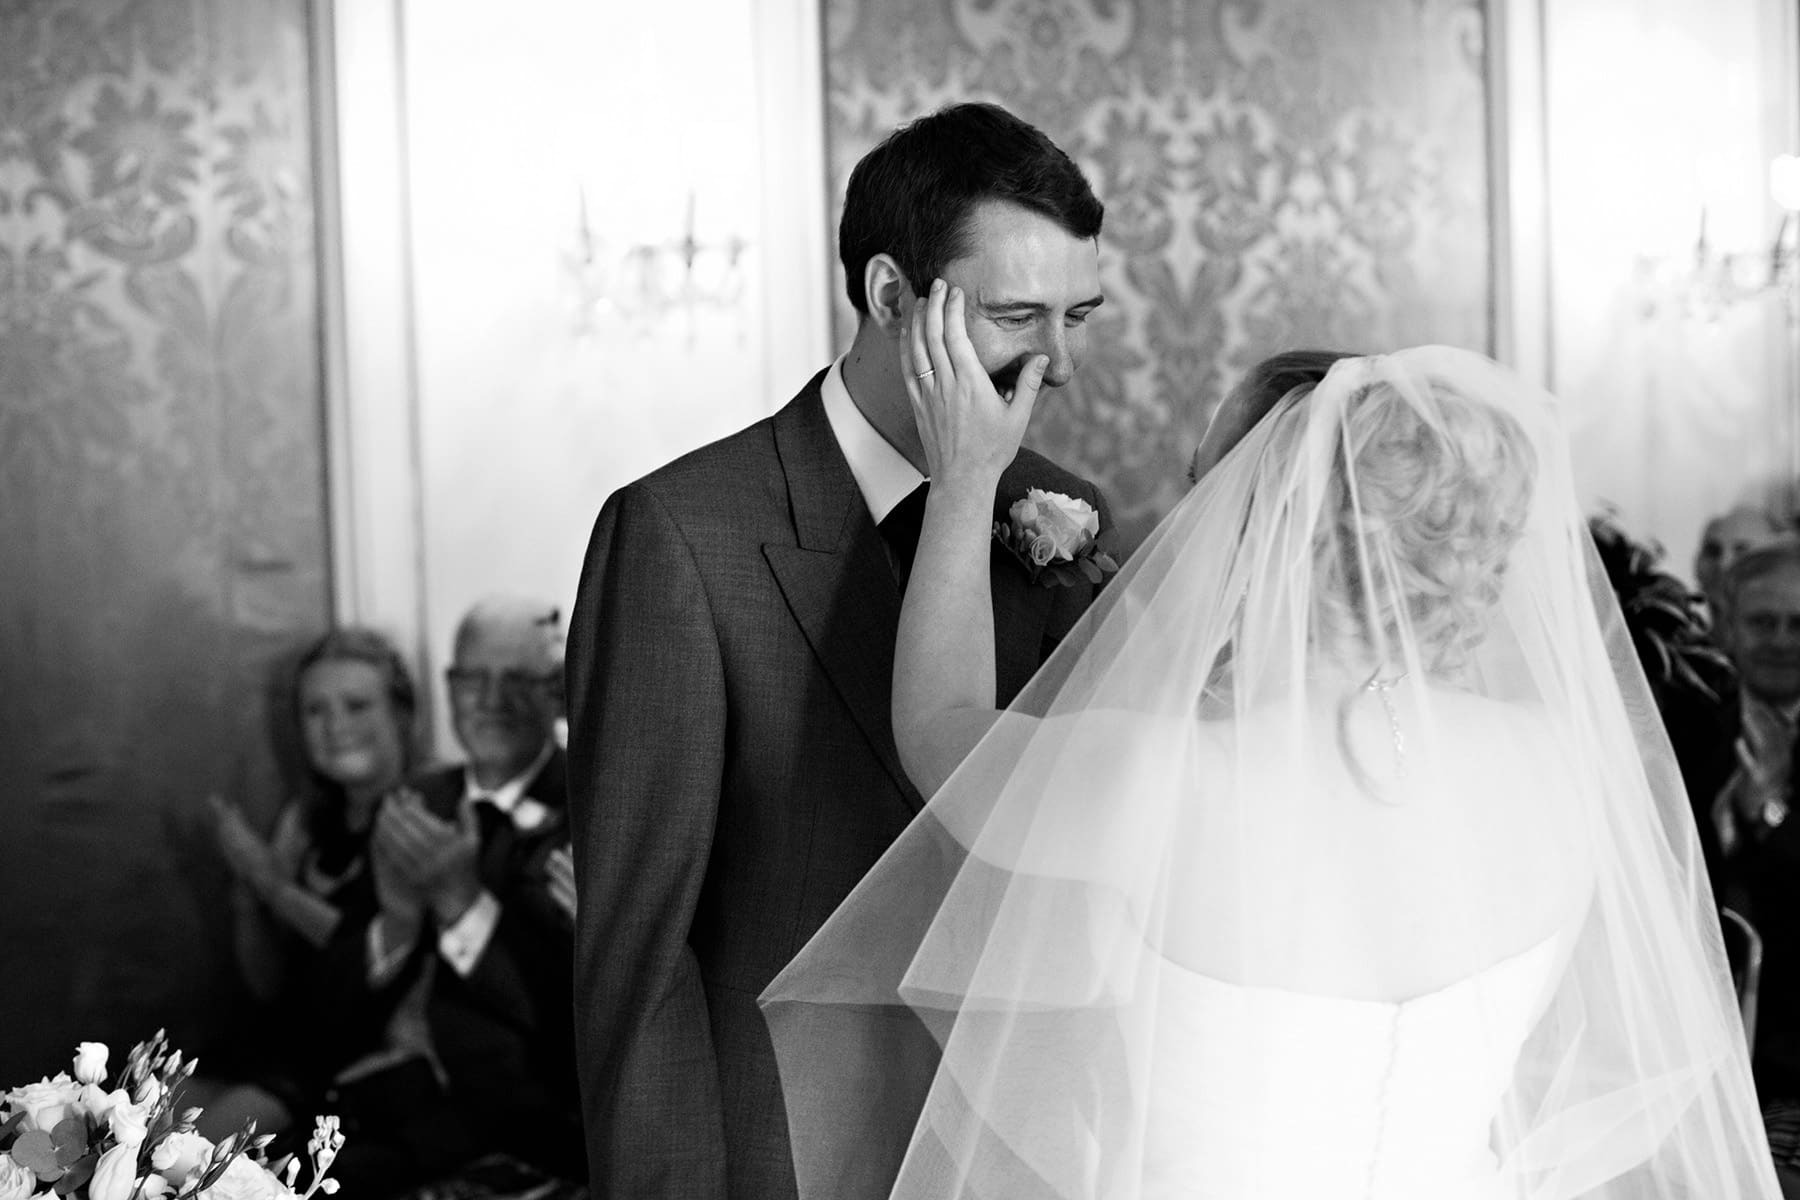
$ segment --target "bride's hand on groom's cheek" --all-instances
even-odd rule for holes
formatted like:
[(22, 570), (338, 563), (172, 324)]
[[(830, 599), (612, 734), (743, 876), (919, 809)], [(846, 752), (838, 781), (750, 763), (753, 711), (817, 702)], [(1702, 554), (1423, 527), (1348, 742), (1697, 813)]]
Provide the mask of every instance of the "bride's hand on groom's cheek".
[(933, 483), (967, 474), (991, 484), (1014, 458), (1029, 423), (1049, 360), (1036, 354), (1020, 369), (1014, 389), (1004, 397), (997, 391), (968, 334), (965, 296), (961, 290), (937, 279), (926, 297), (911, 304), (903, 324), (902, 367)]

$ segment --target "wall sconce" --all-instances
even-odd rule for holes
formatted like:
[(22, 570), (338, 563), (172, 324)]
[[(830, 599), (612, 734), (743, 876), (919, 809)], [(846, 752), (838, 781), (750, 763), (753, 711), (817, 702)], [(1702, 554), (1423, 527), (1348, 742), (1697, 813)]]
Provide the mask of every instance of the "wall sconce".
[(737, 311), (744, 293), (744, 259), (751, 243), (735, 232), (717, 240), (701, 240), (696, 229), (696, 192), (688, 190), (681, 234), (660, 242), (640, 241), (627, 245), (621, 253), (611, 253), (606, 240), (595, 233), (584, 185), (578, 187), (578, 223), (572, 249), (564, 254), (564, 263), (576, 286), (575, 334), (584, 339), (593, 338), (609, 321), (621, 321), (643, 337), (655, 332), (674, 312), (685, 314), (689, 343), (695, 336), (697, 315), (703, 311)]
[(1665, 257), (1647, 256), (1639, 258), (1640, 273), (1648, 285), (1649, 296), (1643, 314), (1651, 317), (1660, 309), (1659, 298), (1674, 299), (1686, 315), (1708, 323), (1718, 322), (1726, 310), (1746, 300), (1780, 292), (1787, 306), (1790, 321), (1800, 321), (1800, 211), (1800, 156), (1782, 154), (1771, 161), (1768, 174), (1770, 195), (1784, 212), (1768, 250), (1718, 251), (1709, 240), (1707, 207), (1701, 205), (1698, 231), (1691, 258), (1684, 262)]

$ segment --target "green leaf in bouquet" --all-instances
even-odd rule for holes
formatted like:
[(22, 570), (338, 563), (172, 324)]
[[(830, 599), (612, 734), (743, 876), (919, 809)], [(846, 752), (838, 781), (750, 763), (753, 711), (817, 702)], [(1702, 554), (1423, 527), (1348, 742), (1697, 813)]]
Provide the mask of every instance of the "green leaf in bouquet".
[(88, 1152), (88, 1125), (84, 1116), (67, 1116), (52, 1129), (51, 1135), (59, 1165), (68, 1168)]
[(1104, 576), (1101, 569), (1092, 558), (1084, 558), (1079, 561), (1078, 565), (1083, 575), (1092, 583), (1097, 584), (1103, 581)]
[(20, 1127), (26, 1114), (24, 1110), (19, 1110), (0, 1123), (0, 1153), (8, 1150), (18, 1135)]
[(98, 1155), (88, 1155), (74, 1164), (56, 1181), (55, 1187), (56, 1195), (67, 1196), (86, 1185), (92, 1179), (98, 1160)]
[(30, 1169), (41, 1182), (57, 1181), (65, 1172), (65, 1166), (58, 1161), (57, 1147), (50, 1133), (34, 1129), (19, 1136), (10, 1152), (13, 1162)]

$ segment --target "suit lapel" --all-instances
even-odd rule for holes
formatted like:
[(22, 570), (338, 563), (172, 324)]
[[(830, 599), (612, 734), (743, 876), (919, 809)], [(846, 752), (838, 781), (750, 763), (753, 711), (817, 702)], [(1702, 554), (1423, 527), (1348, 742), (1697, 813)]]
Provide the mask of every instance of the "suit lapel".
[[(990, 587), (993, 600), (996, 636), (996, 681), (999, 704), (1008, 705), (1040, 667), (1044, 635), (1052, 605), (1051, 587), (1031, 584), (1026, 569), (1014, 556), (995, 542), (990, 554)], [(996, 492), (994, 521), (1008, 521), (1011, 504), (1023, 497), (1032, 482), (1016, 460), (1003, 474)]]
[[(918, 809), (923, 802), (900, 765), (891, 730), (891, 683), (900, 598), (881, 538), (828, 423), (819, 390), (823, 372), (773, 419), (774, 438), (786, 480), (797, 545), (765, 544), (762, 550), (793, 614), (833, 684), (909, 804)], [(1052, 603), (1051, 588), (1030, 584), (1024, 566), (996, 544), (990, 556), (990, 580), (996, 631), (996, 682), (1000, 704), (1008, 703), (1037, 671)], [(1000, 521), (1034, 481), (1017, 461), (1003, 475), (996, 494), (995, 520)]]
[(908, 804), (916, 810), (923, 802), (900, 765), (890, 728), (891, 682), (900, 597), (880, 536), (829, 425), (818, 389), (822, 374), (772, 419), (776, 446), (786, 480), (797, 545), (766, 543), (762, 550), (792, 613), (831, 681)]

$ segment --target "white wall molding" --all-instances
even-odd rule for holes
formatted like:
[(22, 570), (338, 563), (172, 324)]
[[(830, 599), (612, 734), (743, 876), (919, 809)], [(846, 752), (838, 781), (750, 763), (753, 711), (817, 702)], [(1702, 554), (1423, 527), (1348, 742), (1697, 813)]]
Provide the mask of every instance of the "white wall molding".
[(1535, 383), (1552, 386), (1553, 318), (1549, 257), (1548, 152), (1543, 0), (1491, 0), (1487, 7), (1495, 356)]
[[(425, 631), (422, 499), (406, 168), (403, 0), (317, 0), (313, 6), (317, 143), (319, 147), (319, 219), (326, 428), (334, 611), (338, 622), (372, 626), (390, 634), (426, 680), (433, 660)], [(420, 687), (421, 729), (430, 729), (431, 686)]]
[(821, 0), (752, 0), (759, 115), (764, 150), (762, 255), (766, 352), (764, 389), (772, 412), (834, 354), (830, 342), (832, 273), (830, 252), (836, 241), (828, 227)]

